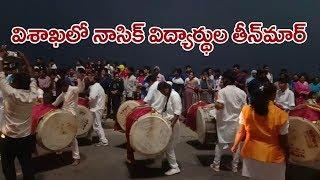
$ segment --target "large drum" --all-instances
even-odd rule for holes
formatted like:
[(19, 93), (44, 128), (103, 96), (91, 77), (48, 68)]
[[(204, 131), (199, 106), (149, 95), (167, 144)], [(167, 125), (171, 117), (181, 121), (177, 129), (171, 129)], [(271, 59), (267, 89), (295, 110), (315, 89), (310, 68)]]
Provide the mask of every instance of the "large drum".
[(143, 101), (130, 100), (121, 104), (121, 105), (118, 110), (117, 115), (117, 121), (121, 128), (124, 130), (126, 129), (126, 119), (127, 117), (135, 108), (144, 104)]
[(126, 135), (128, 142), (133, 149), (137, 152), (143, 155), (150, 156), (159, 154), (163, 152), (166, 148), (169, 142), (172, 135), (172, 130), (170, 125), (157, 113), (150, 107), (137, 107), (128, 115), (126, 125)]
[(85, 135), (92, 129), (93, 125), (94, 118), (92, 112), (86, 107), (82, 105), (78, 105), (78, 114), (76, 119), (78, 123), (77, 136), (80, 136), (78, 137)]
[(216, 120), (215, 119), (216, 109), (214, 108), (203, 107), (199, 107), (197, 111), (196, 120), (196, 131), (198, 135), (198, 139), (200, 143), (205, 144), (213, 143), (216, 142), (217, 136)]
[(316, 122), (311, 122), (310, 120), (304, 119), (300, 117), (296, 117), (290, 116), (289, 119), (290, 126), (289, 127), (289, 132), (288, 137), (290, 149), (290, 160), (296, 163), (300, 164), (317, 161), (320, 160), (320, 124)]
[(60, 150), (65, 148), (72, 142), (76, 135), (77, 131), (77, 123), (76, 119), (74, 115), (68, 111), (57, 109), (59, 110), (54, 110), (45, 114), (41, 120), (39, 122), (36, 129), (36, 134), (37, 142), (38, 144), (46, 149), (54, 151)]
[(196, 131), (197, 127), (196, 128), (197, 124), (196, 122), (197, 112), (198, 108), (203, 107), (207, 105), (208, 105), (208, 103), (201, 101), (199, 101), (195, 103), (190, 106), (187, 111), (186, 122), (185, 121), (187, 128), (188, 126), (191, 130)]

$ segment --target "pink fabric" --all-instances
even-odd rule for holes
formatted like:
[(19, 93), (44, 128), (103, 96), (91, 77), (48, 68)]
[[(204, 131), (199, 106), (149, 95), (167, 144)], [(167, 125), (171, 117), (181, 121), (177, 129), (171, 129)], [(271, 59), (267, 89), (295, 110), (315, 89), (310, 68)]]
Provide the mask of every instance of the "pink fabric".
[(291, 111), (290, 111), (289, 115), (291, 116), (295, 116), (304, 118), (311, 121), (316, 121), (320, 120), (320, 112), (315, 110), (316, 109), (311, 108), (305, 104), (301, 104)]
[(310, 92), (310, 90), (309, 86), (307, 82), (302, 83), (299, 81), (294, 84), (294, 90), (296, 98), (296, 105), (303, 104), (307, 99)]

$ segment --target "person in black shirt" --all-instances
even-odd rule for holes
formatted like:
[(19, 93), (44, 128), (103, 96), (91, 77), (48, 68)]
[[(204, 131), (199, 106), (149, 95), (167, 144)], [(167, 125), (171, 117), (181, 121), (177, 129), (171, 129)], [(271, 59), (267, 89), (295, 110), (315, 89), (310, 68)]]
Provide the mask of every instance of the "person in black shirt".
[(120, 78), (119, 74), (115, 74), (110, 86), (110, 95), (112, 106), (112, 111), (114, 119), (121, 103), (121, 100), (124, 89), (124, 83), (122, 79)]

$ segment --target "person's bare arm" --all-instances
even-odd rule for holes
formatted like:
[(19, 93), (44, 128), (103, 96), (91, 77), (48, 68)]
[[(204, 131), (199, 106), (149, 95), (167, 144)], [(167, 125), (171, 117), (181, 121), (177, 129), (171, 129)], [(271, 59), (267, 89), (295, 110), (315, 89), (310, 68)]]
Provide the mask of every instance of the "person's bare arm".
[(238, 149), (239, 145), (244, 139), (246, 135), (246, 133), (244, 125), (240, 124), (240, 126), (235, 138), (235, 141), (233, 147), (231, 149), (232, 152), (235, 153), (236, 153), (236, 152)]
[(280, 145), (282, 149), (285, 154), (285, 158), (287, 163), (289, 159), (289, 145), (288, 140), (288, 136), (287, 134), (285, 135), (280, 135), (279, 137), (280, 141)]
[(172, 122), (171, 125), (172, 129), (178, 120), (180, 118), (178, 117), (180, 116), (175, 114), (174, 117), (169, 121)]

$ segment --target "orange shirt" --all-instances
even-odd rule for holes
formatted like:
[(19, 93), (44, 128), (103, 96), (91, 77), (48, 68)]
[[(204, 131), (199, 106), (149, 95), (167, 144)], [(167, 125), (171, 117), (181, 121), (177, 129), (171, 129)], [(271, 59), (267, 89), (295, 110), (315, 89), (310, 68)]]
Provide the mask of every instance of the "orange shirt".
[(245, 126), (246, 134), (246, 138), (242, 149), (241, 154), (243, 158), (248, 158), (253, 159), (264, 162), (273, 163), (283, 163), (285, 159), (285, 155), (282, 148), (281, 149), (279, 139), (280, 133), (280, 129), (287, 123), (288, 119), (288, 113), (275, 106), (273, 102), (269, 102), (269, 113), (265, 116), (261, 116), (255, 113), (252, 107), (247, 105), (242, 110), (240, 118), (240, 123)]

